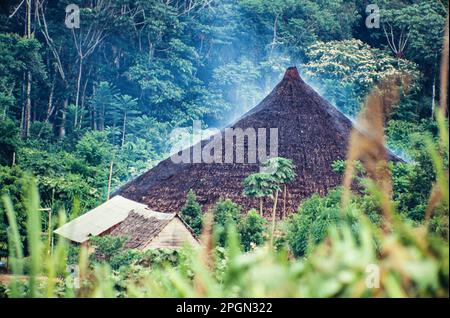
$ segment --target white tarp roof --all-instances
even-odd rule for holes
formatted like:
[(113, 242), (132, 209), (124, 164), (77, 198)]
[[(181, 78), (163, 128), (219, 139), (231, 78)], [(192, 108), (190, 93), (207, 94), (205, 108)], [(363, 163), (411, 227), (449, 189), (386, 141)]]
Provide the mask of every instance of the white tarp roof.
[(151, 210), (146, 206), (144, 207), (146, 208), (136, 208), (132, 211), (143, 216), (147, 218), (151, 218), (151, 217), (155, 218), (159, 220), (170, 220), (175, 217), (176, 213), (168, 213), (158, 212)]
[[(113, 226), (123, 221), (127, 217), (131, 210), (142, 211), (146, 210), (147, 206), (143, 204), (127, 199), (121, 196), (115, 196), (101, 205), (71, 221), (54, 231), (56, 233), (70, 240), (81, 243), (89, 239), (89, 236), (96, 236), (111, 228)], [(163, 214), (164, 213), (154, 212), (151, 213)]]

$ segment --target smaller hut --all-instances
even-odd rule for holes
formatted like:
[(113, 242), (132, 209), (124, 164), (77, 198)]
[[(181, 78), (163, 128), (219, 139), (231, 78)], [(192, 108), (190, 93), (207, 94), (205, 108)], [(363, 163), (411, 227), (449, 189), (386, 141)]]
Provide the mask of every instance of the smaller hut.
[(186, 244), (197, 247), (199, 243), (193, 231), (183, 220), (177, 213), (163, 213), (150, 210), (146, 205), (130, 200), (120, 196), (116, 196), (99, 206), (62, 226), (53, 232), (76, 243), (83, 244), (87, 242), (91, 236), (100, 236), (107, 235), (125, 237), (124, 247), (132, 249), (145, 250), (153, 248), (171, 248), (176, 249), (181, 247)]
[(123, 237), (127, 238), (124, 244), (124, 248), (137, 249), (143, 251), (149, 249), (169, 248), (176, 249), (181, 247), (186, 244), (193, 246), (198, 246), (199, 244), (193, 231), (176, 213), (162, 213), (156, 212), (146, 209), (137, 209), (130, 212), (127, 218), (109, 231), (107, 235)]

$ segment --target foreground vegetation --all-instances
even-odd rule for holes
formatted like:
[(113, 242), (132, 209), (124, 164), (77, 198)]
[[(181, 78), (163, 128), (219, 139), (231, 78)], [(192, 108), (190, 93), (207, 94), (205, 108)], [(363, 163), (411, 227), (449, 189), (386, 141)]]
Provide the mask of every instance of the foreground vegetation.
[[(85, 58), (60, 20), (65, 5), (30, 1), (41, 6), (27, 24), (25, 5), (10, 18), (11, 8), (1, 7), (0, 52), (0, 192), (0, 258), (8, 260), (9, 271), (0, 285), (0, 295), (10, 297), (407, 297), (449, 297), (448, 192), (448, 129), (447, 112), (448, 36), (439, 84), (437, 77), (447, 6), (439, 1), (412, 1), (383, 2), (383, 14), (395, 34), (408, 28), (412, 44), (395, 51), (382, 29), (368, 32), (364, 25), (364, 1), (218, 1), (212, 11), (197, 5), (184, 12), (185, 6), (153, 1), (117, 1), (109, 7), (82, 9), (82, 20), (99, 22), (92, 27), (109, 35)], [(123, 239), (104, 237), (91, 239), (96, 252), (75, 248), (59, 237), (53, 247), (51, 236), (53, 229), (106, 199), (110, 169), (114, 188), (165, 156), (168, 145), (166, 136), (172, 128), (200, 118), (205, 126), (220, 124), (240, 114), (268, 91), (285, 66), (300, 61), (310, 82), (318, 86), (324, 96), (351, 117), (359, 113), (364, 96), (385, 97), (375, 85), (398, 73), (408, 74), (409, 85), (398, 91), (386, 110), (376, 103), (366, 103), (370, 115), (358, 123), (381, 138), (373, 140), (354, 134), (350, 142), (348, 161), (334, 162), (333, 169), (344, 176), (344, 184), (323, 197), (316, 195), (303, 202), (295, 215), (276, 223), (277, 209), (272, 210), (270, 223), (261, 217), (261, 206), (246, 212), (230, 200), (220, 200), (211, 213), (203, 214), (194, 193), (189, 193), (182, 215), (204, 242), (199, 250), (159, 251), (142, 252), (122, 249)], [(289, 158), (278, 158), (285, 170), (281, 175), (259, 173), (243, 180), (246, 196), (276, 201), (293, 179)], [(388, 145), (408, 161), (391, 166), (380, 155), (363, 164), (360, 157), (384, 145), (384, 123)], [(382, 123), (370, 122), (382, 114), (389, 114)], [(81, 28), (75, 36), (90, 38)], [(136, 22), (129, 13), (143, 14)], [(146, 26), (136, 33), (136, 25)]]
[[(66, 272), (68, 243), (60, 239), (52, 253), (48, 253), (45, 243), (41, 241), (37, 193), (35, 188), (29, 202), (28, 236), (30, 256), (24, 259), (16, 227), (11, 226), (10, 259), (14, 274), (10, 285), (3, 291), (10, 297), (337, 297), (449, 297), (449, 251), (448, 240), (430, 230), (427, 223), (416, 227), (395, 214), (390, 232), (385, 232), (378, 227), (355, 205), (351, 204), (338, 217), (340, 224), (328, 227), (326, 238), (308, 253), (308, 257), (296, 260), (291, 258), (281, 243), (277, 250), (267, 244), (244, 253), (235, 227), (229, 225), (224, 248), (217, 244), (207, 220), (202, 239), (204, 244), (201, 250), (191, 250), (187, 247), (180, 251), (151, 251), (143, 253), (130, 250), (120, 250), (121, 243), (108, 237), (100, 238), (92, 243), (97, 247), (95, 254), (88, 258), (88, 250), (81, 249), (78, 258), (80, 288), (75, 288), (74, 281), (75, 276)], [(28, 274), (28, 279), (19, 279), (24, 272)], [(9, 216), (13, 219), (13, 212), (9, 209)]]
[[(239, 207), (229, 200), (218, 202), (213, 213), (207, 213), (202, 221), (202, 246), (197, 249), (186, 247), (179, 251), (152, 251), (142, 252), (121, 249), (124, 238), (101, 237), (91, 239), (96, 251), (88, 251), (85, 247), (69, 256), (69, 243), (60, 238), (53, 250), (47, 242), (41, 240), (42, 230), (37, 187), (32, 186), (24, 203), (26, 210), (27, 254), (23, 248), (12, 203), (7, 196), (3, 197), (9, 222), (8, 232), (9, 260), (13, 271), (12, 282), (2, 292), (9, 297), (248, 297), (449, 297), (448, 192), (448, 127), (441, 108), (438, 117), (441, 138), (437, 149), (430, 138), (427, 142), (437, 177), (427, 208), (426, 221), (418, 224), (406, 216), (399, 214), (389, 193), (391, 178), (387, 179), (382, 171), (371, 177), (360, 177), (359, 181), (364, 187), (369, 201), (359, 194), (352, 194), (350, 200), (345, 199), (351, 188), (344, 183), (343, 191), (333, 191), (325, 198), (314, 197), (304, 202), (296, 215), (288, 221), (290, 227), (285, 238), (278, 236), (275, 244), (272, 239), (255, 248), (257, 237), (264, 243), (264, 221), (254, 209), (242, 220)], [(184, 211), (197, 222), (194, 212), (200, 208), (195, 202), (195, 195), (191, 192)], [(76, 275), (68, 274), (67, 267), (71, 260), (77, 259)], [(368, 201), (380, 212), (375, 216), (371, 215)], [(347, 160), (346, 175), (353, 165)], [(65, 213), (60, 212), (60, 223), (64, 223)], [(446, 232), (436, 231), (436, 226), (446, 228)], [(303, 257), (294, 259), (290, 252)], [(436, 220), (432, 224), (432, 213)]]

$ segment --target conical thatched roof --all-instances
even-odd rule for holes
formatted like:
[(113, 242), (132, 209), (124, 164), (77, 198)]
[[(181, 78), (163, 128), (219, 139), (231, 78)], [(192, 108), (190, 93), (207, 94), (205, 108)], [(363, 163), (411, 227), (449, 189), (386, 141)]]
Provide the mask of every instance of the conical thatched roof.
[[(341, 176), (333, 172), (331, 166), (334, 160), (345, 159), (352, 122), (302, 80), (296, 68), (292, 67), (287, 69), (284, 78), (264, 100), (230, 127), (246, 129), (252, 127), (257, 130), (261, 128), (278, 128), (278, 156), (293, 159), (297, 176), (294, 182), (290, 184), (287, 206), (289, 212), (295, 211), (302, 200), (315, 193), (324, 194), (331, 188), (341, 184)], [(259, 171), (259, 164), (196, 163), (186, 164), (176, 164), (169, 158), (121, 188), (116, 194), (147, 204), (151, 209), (167, 212), (178, 212), (185, 203), (187, 193), (191, 188), (196, 192), (199, 202), (208, 208), (221, 198), (229, 198), (247, 208), (258, 208), (258, 199), (245, 198), (242, 194), (244, 177)], [(266, 208), (270, 208), (272, 203), (267, 199)], [(269, 140), (267, 140), (267, 149), (269, 149)], [(280, 199), (279, 208), (283, 204)], [(202, 142), (203, 148), (206, 142)], [(249, 147), (245, 142), (245, 148)]]

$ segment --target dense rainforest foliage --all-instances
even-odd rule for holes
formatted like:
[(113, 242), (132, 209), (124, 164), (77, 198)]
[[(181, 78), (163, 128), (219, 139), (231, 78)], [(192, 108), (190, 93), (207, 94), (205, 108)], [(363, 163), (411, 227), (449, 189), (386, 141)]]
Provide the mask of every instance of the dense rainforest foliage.
[[(26, 211), (30, 180), (35, 178), (42, 206), (58, 212), (62, 207), (70, 220), (106, 199), (110, 191), (154, 165), (168, 154), (171, 146), (168, 137), (173, 128), (191, 126), (193, 120), (200, 120), (204, 127), (223, 127), (256, 105), (280, 79), (286, 67), (296, 64), (303, 78), (333, 104), (350, 117), (358, 115), (367, 95), (378, 82), (398, 70), (412, 75), (409, 87), (393, 110), (386, 125), (387, 142), (390, 148), (408, 161), (392, 167), (395, 208), (415, 225), (423, 222), (436, 173), (425, 138), (437, 141), (439, 137), (435, 114), (439, 104), (439, 73), (448, 2), (438, 0), (409, 0), (377, 1), (380, 11), (380, 28), (367, 28), (367, 0), (108, 0), (86, 1), (7, 0), (0, 3), (0, 195), (7, 194), (11, 197), (22, 242), (26, 240)], [(340, 187), (324, 197), (314, 196), (302, 204), (297, 215), (267, 232), (268, 223), (254, 210), (240, 217), (240, 208), (230, 201), (217, 202), (216, 209), (218, 254), (226, 243), (227, 224), (231, 218), (242, 243), (242, 249), (247, 251), (268, 239), (267, 233), (278, 234), (273, 244), (280, 246), (288, 245), (293, 256), (307, 256), (325, 238), (329, 224), (338, 224), (341, 191)], [(364, 191), (351, 203), (369, 217), (371, 224), (380, 224), (378, 202)], [(196, 202), (194, 193), (189, 193), (185, 208), (181, 211), (197, 233), (202, 232), (201, 206)], [(8, 255), (8, 224), (6, 208), (0, 201), (0, 256)], [(66, 6), (75, 3), (80, 7), (80, 28), (69, 28), (66, 24)], [(448, 238), (448, 207), (440, 207), (447, 219), (431, 220), (433, 231)], [(130, 252), (116, 255), (115, 264), (128, 263), (136, 256)], [(109, 242), (107, 238), (96, 243), (120, 248), (121, 242)], [(344, 173), (345, 162), (335, 162), (333, 170)], [(47, 215), (42, 215), (42, 226), (47, 229)], [(145, 263), (146, 256), (138, 255), (139, 264)], [(169, 259), (174, 263), (178, 257), (169, 253)], [(112, 171), (111, 188), (107, 182)], [(356, 224), (354, 217), (350, 217), (352, 226)]]

